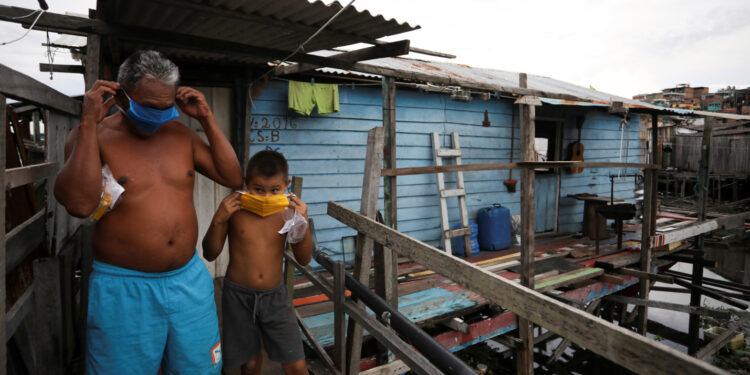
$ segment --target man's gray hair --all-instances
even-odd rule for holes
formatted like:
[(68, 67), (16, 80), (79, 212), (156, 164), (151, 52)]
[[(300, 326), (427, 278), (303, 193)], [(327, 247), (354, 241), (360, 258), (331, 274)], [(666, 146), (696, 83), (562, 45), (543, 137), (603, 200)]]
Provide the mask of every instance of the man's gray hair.
[(152, 50), (138, 50), (126, 59), (119, 68), (117, 80), (125, 90), (130, 91), (134, 90), (141, 79), (145, 77), (156, 78), (168, 85), (178, 86), (180, 76), (178, 67), (170, 60), (160, 52)]

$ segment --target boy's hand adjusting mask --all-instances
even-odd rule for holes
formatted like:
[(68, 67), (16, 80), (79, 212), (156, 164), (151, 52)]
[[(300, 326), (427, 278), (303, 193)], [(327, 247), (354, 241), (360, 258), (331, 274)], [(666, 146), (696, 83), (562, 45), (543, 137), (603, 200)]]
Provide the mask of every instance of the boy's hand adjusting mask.
[(245, 192), (241, 192), (241, 208), (263, 217), (276, 213), (285, 209), (289, 206), (289, 201), (284, 194), (275, 195), (268, 197), (258, 196)]

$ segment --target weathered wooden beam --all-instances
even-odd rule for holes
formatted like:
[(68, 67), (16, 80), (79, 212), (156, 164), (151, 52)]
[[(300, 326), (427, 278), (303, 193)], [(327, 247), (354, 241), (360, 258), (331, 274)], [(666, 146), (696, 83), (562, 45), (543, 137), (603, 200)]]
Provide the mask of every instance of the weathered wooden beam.
[(5, 342), (9, 341), (31, 309), (33, 304), (34, 283), (31, 284), (17, 301), (14, 304), (5, 316)]
[[(698, 226), (704, 224), (706, 217), (711, 160), (711, 144), (713, 129), (713, 119), (704, 118), (704, 129), (700, 153), (702, 153), (696, 178), (699, 190), (697, 206), (698, 208)], [(697, 237), (696, 243), (698, 252), (693, 258), (694, 260), (692, 270), (692, 285), (701, 286), (703, 282), (703, 254), (705, 239), (703, 233)], [(688, 334), (689, 338), (688, 347), (688, 354), (694, 355), (698, 351), (699, 343), (700, 317), (696, 314), (691, 314), (689, 318)], [(700, 306), (701, 302), (701, 291), (697, 288), (692, 288), (690, 296), (690, 306)]]
[[(559, 358), (564, 352), (570, 344), (570, 339), (564, 338), (558, 346), (553, 352), (553, 353), (546, 362), (548, 365), (558, 360)], [(594, 313), (594, 315), (599, 315), (595, 313), (601, 303), (601, 299), (597, 299), (590, 302), (588, 306), (584, 310), (588, 313)]]
[(646, 278), (650, 280), (655, 281), (671, 284), (675, 283), (674, 282), (674, 278), (670, 276), (651, 273), (632, 269), (628, 268), (618, 268), (613, 271), (620, 273), (624, 275), (632, 276), (642, 278)]
[(82, 65), (58, 64), (39, 63), (39, 68), (40, 72), (66, 73), (82, 74), (86, 71)]
[(604, 296), (604, 300), (620, 303), (629, 304), (639, 306), (646, 306), (656, 308), (693, 314), (709, 316), (720, 319), (728, 319), (731, 317), (731, 313), (727, 311), (715, 309), (707, 307), (699, 307), (651, 300), (647, 300), (639, 298), (615, 295)]
[(579, 281), (591, 279), (600, 276), (604, 274), (604, 270), (597, 268), (590, 268), (586, 268), (578, 269), (561, 274), (554, 278), (541, 282), (533, 288), (539, 292), (543, 292), (555, 289), (564, 286), (573, 284)]
[(718, 261), (714, 260), (706, 259), (701, 256), (692, 257), (675, 254), (668, 254), (661, 257), (663, 259), (678, 262), (682, 262), (691, 264), (694, 266), (698, 265), (702, 267), (718, 267)]
[(314, 335), (304, 321), (297, 311), (295, 310), (296, 319), (300, 329), (307, 339), (311, 345), (318, 356), (322, 361), (327, 370), (332, 374), (336, 375), (340, 375), (341, 373), (336, 367), (330, 357), (325, 350), (316, 339)]
[[(388, 43), (337, 54), (327, 57), (344, 62), (354, 62), (374, 59), (388, 57), (392, 57), (409, 54), (409, 40), (403, 40), (401, 41)], [(311, 64), (299, 63), (291, 65), (279, 67), (275, 69), (275, 75), (280, 76), (299, 73), (316, 69), (322, 66)]]
[(84, 70), (84, 79), (85, 89), (88, 90), (92, 88), (94, 84), (100, 77), (100, 68), (102, 63), (101, 58), (101, 37), (96, 34), (89, 34), (87, 37), (86, 54), (86, 58), (84, 62), (85, 67)]
[(683, 374), (727, 374), (722, 370), (622, 328), (588, 314), (537, 292), (521, 286), (456, 257), (446, 254), (438, 249), (378, 223), (335, 202), (329, 202), (328, 209), (329, 215), (360, 232), (365, 233), (376, 241), (390, 247), (402, 255), (406, 256), (463, 286), (547, 329), (569, 338), (574, 342), (633, 371), (644, 374), (678, 373)]
[(14, 269), (35, 249), (45, 240), (45, 222), (46, 212), (41, 210), (30, 218), (15, 227), (5, 235), (6, 241), (5, 272), (8, 273)]
[[(284, 278), (287, 289), (290, 299), (294, 299), (294, 288), (295, 274), (293, 265), (289, 261), (285, 261), (284, 272)], [(291, 192), (301, 199), (302, 199), (302, 188), (303, 178), (298, 176), (293, 176), (291, 183)], [(291, 244), (287, 244), (287, 250), (291, 252)]]
[[(383, 168), (396, 168), (397, 164), (396, 129), (396, 87), (395, 80), (391, 77), (382, 77), (382, 115), (384, 132), (383, 163)], [(397, 279), (398, 267), (397, 255), (390, 249), (382, 247), (379, 261), (382, 265), (381, 272), (383, 284), (382, 297), (393, 307), (398, 308), (398, 283)], [(384, 224), (394, 229), (398, 229), (397, 176), (389, 176), (384, 178)]]
[(397, 360), (390, 363), (369, 369), (365, 371), (359, 373), (359, 375), (394, 375), (406, 373), (409, 371), (409, 367), (401, 360)]
[(693, 291), (698, 293), (717, 300), (725, 303), (737, 308), (746, 309), (750, 306), (744, 303), (738, 302), (715, 291), (711, 289), (705, 287), (701, 285), (697, 285), (681, 279), (677, 278), (674, 280), (676, 284), (682, 286), (691, 290), (691, 295)]
[[(653, 254), (653, 248), (648, 240), (655, 226), (655, 218), (652, 217), (653, 212), (652, 207), (655, 203), (652, 197), (657, 194), (654, 183), (656, 175), (656, 170), (644, 170), (644, 179), (643, 183), (644, 189), (644, 194), (642, 214), (641, 237), (641, 251), (638, 257), (640, 264), (640, 270), (644, 272), (650, 272), (652, 268), (651, 261)], [(648, 320), (647, 306), (638, 306), (638, 321), (636, 325), (640, 333), (644, 336), (647, 334)], [(650, 291), (650, 280), (647, 278), (640, 278), (639, 283), (639, 296), (644, 299), (647, 299)], [(652, 158), (651, 162), (656, 164), (655, 160)], [(652, 117), (655, 119), (656, 115)]]
[(750, 212), (745, 212), (737, 214), (731, 215), (696, 223), (691, 225), (662, 234), (650, 237), (650, 242), (652, 246), (661, 246), (695, 237), (703, 234), (722, 229), (729, 229), (742, 226), (745, 220), (750, 219)]
[(337, 369), (342, 373), (346, 371), (346, 319), (344, 309), (344, 305), (346, 297), (345, 278), (345, 270), (344, 265), (341, 261), (334, 263), (334, 270), (333, 274), (334, 280), (333, 296), (334, 310), (334, 359)]
[[(350, 300), (346, 300), (344, 305), (346, 313), (353, 319), (358, 322), (377, 340), (382, 343), (395, 354), (398, 358), (402, 360), (414, 371), (420, 374), (440, 374), (441, 372), (431, 363), (424, 357), (415, 351), (411, 346), (407, 344), (394, 332), (389, 328), (378, 322), (376, 318), (367, 313), (364, 308)], [(296, 261), (292, 256), (286, 255), (287, 259), (291, 261), (297, 269), (331, 299), (335, 298), (334, 297), (333, 287), (308, 266), (303, 266)], [(360, 373), (358, 368), (355, 373)]]
[[(367, 144), (360, 208), (360, 213), (366, 217), (374, 219), (377, 211), (380, 180), (380, 171), (382, 166), (384, 142), (384, 127), (377, 127), (368, 131)], [(372, 265), (373, 238), (358, 232), (356, 243), (355, 258), (353, 276), (365, 285), (369, 285), (370, 270)], [(347, 340), (346, 351), (348, 359), (348, 373), (354, 374), (358, 372), (361, 359), (362, 335), (362, 326), (351, 316), (347, 328)], [(360, 301), (358, 306), (364, 306)]]
[(81, 102), (71, 98), (60, 92), (28, 76), (12, 69), (4, 65), (0, 64), (0, 92), (6, 96), (23, 102), (32, 103), (42, 107), (53, 109), (76, 116), (80, 115), (81, 107)]
[(455, 317), (446, 321), (442, 321), (441, 324), (449, 328), (462, 333), (466, 334), (470, 334), (470, 329), (469, 325), (459, 318)]
[[(639, 252), (633, 253), (624, 253), (615, 257), (610, 258), (602, 260), (596, 261), (594, 265), (597, 267), (602, 268), (608, 271), (612, 271), (619, 268), (635, 264), (640, 262), (643, 251)], [(651, 258), (658, 258), (669, 253), (664, 251), (660, 251), (652, 254)]]
[(43, 180), (52, 176), (57, 172), (58, 163), (54, 162), (49, 163), (45, 163), (23, 167), (13, 168), (6, 170), (6, 190)]
[(471, 164), (451, 165), (401, 168), (384, 169), (380, 172), (382, 176), (396, 176), (439, 173), (463, 171), (502, 170), (514, 169), (555, 168), (570, 168), (574, 163), (576, 167), (587, 168), (629, 168), (652, 169), (657, 168), (651, 164), (629, 163), (589, 162), (567, 162), (530, 162), (526, 163), (522, 162), (512, 163), (493, 163)]
[(603, 274), (598, 277), (599, 281), (611, 284), (618, 285), (623, 285), (627, 284), (627, 281), (621, 277), (609, 274)]
[[(534, 195), (535, 181), (535, 173), (533, 169), (523, 168), (521, 172), (521, 226), (520, 275), (521, 285), (531, 289), (535, 289), (534, 270), (535, 228), (534, 220), (535, 216), (535, 199)], [(535, 105), (520, 104), (520, 146), (521, 162), (535, 162), (537, 158), (535, 147)], [(519, 314), (518, 319), (518, 331), (522, 344), (521, 349), (516, 351), (516, 369), (518, 375), (531, 375), (534, 371), (533, 349), (534, 345), (533, 323)], [(519, 76), (519, 87), (527, 88), (527, 74), (522, 72)]]
[(705, 359), (726, 345), (735, 335), (737, 330), (741, 330), (744, 324), (750, 320), (750, 314), (746, 313), (741, 319), (733, 322), (727, 327), (725, 332), (720, 335), (710, 342), (696, 353), (696, 358), (701, 359)]

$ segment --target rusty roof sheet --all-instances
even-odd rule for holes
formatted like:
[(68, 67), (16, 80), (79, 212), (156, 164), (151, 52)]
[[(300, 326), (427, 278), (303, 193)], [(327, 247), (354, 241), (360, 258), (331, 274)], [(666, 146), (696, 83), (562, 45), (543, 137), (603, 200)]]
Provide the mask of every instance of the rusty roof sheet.
[[(497, 92), (503, 92), (501, 88), (519, 88), (519, 73), (494, 69), (473, 67), (468, 65), (436, 61), (429, 61), (398, 57), (394, 58), (383, 58), (360, 62), (360, 64), (397, 71), (403, 77), (419, 77), (417, 81), (430, 82), (431, 77), (444, 82), (455, 82), (450, 85), (460, 86), (469, 89), (480, 87), (480, 91), (488, 87), (498, 87)], [(527, 88), (544, 92), (572, 96), (579, 100), (541, 98), (544, 103), (558, 105), (601, 106), (611, 106), (613, 102), (622, 102), (625, 107), (636, 109), (643, 109), (673, 114), (721, 117), (735, 119), (750, 119), (750, 116), (734, 115), (726, 116), (722, 113), (702, 111), (697, 111), (663, 107), (603, 92), (544, 76), (527, 74)], [(321, 68), (317, 70), (328, 73), (342, 75), (353, 75), (365, 77), (372, 77), (372, 73), (364, 73), (331, 68)], [(316, 54), (330, 56), (334, 52), (328, 51), (321, 51)]]
[[(133, 26), (203, 37), (286, 51), (292, 51), (343, 7), (337, 0), (327, 5), (321, 1), (289, 0), (99, 0), (97, 12), (99, 17), (108, 22), (125, 26)], [(363, 42), (370, 42), (382, 37), (415, 30), (419, 27), (389, 19), (350, 7), (340, 15), (322, 32), (305, 46), (305, 51), (315, 51)], [(201, 54), (195, 51), (183, 51), (186, 56), (200, 58)], [(206, 50), (206, 58), (212, 59), (217, 56)], [(258, 62), (258, 59), (248, 59), (242, 62)], [(142, 44), (138, 47), (148, 47)]]

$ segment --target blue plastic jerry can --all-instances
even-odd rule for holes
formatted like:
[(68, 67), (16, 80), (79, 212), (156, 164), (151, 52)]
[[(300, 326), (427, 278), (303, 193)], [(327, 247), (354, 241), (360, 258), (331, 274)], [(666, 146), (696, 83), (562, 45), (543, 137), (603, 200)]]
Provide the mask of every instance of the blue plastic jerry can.
[(479, 245), (482, 250), (496, 251), (506, 249), (511, 246), (511, 233), (510, 210), (498, 204), (494, 204), (493, 206), (480, 209), (477, 215), (477, 220), (479, 227)]

